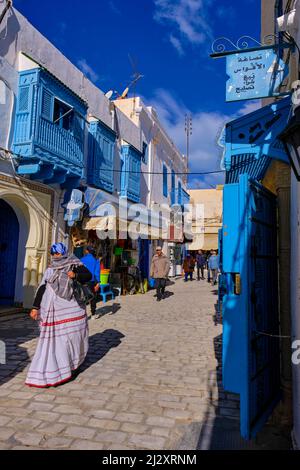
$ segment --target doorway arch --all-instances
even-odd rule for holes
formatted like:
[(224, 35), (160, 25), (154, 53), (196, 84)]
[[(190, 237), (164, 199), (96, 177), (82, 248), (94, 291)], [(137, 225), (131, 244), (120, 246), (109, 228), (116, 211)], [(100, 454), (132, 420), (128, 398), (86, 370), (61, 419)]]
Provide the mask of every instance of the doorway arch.
[(13, 305), (14, 301), (16, 277), (19, 239), (19, 234), (20, 228), (18, 218), (14, 210), (7, 202), (0, 198), (0, 305)]

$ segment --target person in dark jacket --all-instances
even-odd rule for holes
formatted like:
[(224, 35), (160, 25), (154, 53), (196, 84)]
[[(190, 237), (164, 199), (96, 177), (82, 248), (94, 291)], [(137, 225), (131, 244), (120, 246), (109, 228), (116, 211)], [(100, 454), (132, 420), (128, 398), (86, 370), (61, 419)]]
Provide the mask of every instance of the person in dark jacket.
[(94, 319), (96, 314), (96, 293), (99, 289), (100, 275), (100, 261), (95, 256), (96, 253), (94, 247), (88, 245), (85, 250), (85, 256), (80, 260), (83, 264), (91, 273), (92, 277), (89, 283), (91, 289), (95, 294), (93, 299), (90, 303), (91, 307), (91, 318)]
[(195, 265), (195, 259), (189, 254), (187, 254), (184, 260), (183, 265), (183, 269), (185, 277), (185, 282), (187, 282), (189, 276), (191, 281), (193, 280), (193, 276)]
[(206, 263), (206, 258), (203, 253), (202, 250), (199, 250), (196, 256), (197, 270), (197, 276), (198, 282), (200, 279), (200, 271), (201, 273), (201, 279), (203, 280), (205, 279), (204, 275), (204, 271)]

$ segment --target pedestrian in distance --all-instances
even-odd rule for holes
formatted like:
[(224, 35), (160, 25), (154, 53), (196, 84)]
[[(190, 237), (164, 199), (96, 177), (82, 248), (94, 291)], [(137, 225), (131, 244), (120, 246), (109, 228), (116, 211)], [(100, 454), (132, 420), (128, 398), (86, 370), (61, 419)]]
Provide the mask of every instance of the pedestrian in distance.
[(183, 264), (183, 268), (185, 279), (185, 283), (186, 281), (187, 283), (189, 276), (191, 281), (193, 280), (193, 276), (195, 265), (195, 261), (193, 257), (189, 254), (187, 254), (184, 260)]
[(156, 289), (157, 301), (161, 301), (165, 296), (165, 291), (167, 279), (169, 274), (170, 266), (170, 262), (167, 256), (162, 252), (162, 249), (159, 245), (156, 249), (156, 254), (153, 256), (151, 266), (150, 273), (150, 277), (156, 280)]
[(75, 295), (74, 279), (78, 283), (85, 284), (91, 280), (91, 274), (78, 258), (73, 255), (68, 255), (66, 246), (62, 243), (55, 243), (50, 250), (52, 260), (50, 265), (46, 270), (36, 293), (32, 309), (30, 315), (33, 320), (39, 320), (40, 332), (38, 344), (26, 378), (26, 385), (33, 387), (42, 388), (59, 385), (71, 379), (85, 359), (88, 349), (88, 324), (85, 304), (76, 300)]
[(203, 280), (205, 279), (204, 275), (204, 271), (206, 263), (206, 258), (203, 253), (202, 250), (199, 250), (196, 256), (197, 270), (197, 276), (198, 282), (200, 279), (200, 271), (201, 273), (201, 279)]
[(90, 272), (92, 276), (91, 281), (88, 283), (91, 289), (94, 294), (94, 298), (90, 301), (91, 309), (91, 319), (95, 319), (96, 315), (96, 295), (99, 290), (100, 276), (100, 260), (97, 259), (95, 250), (93, 246), (87, 246), (85, 250), (85, 256), (80, 260), (83, 264)]
[(213, 250), (212, 250), (208, 252), (207, 251), (206, 258), (207, 274), (207, 282), (210, 283), (211, 283), (211, 279), (212, 275), (211, 271), (209, 267), (209, 260), (212, 255)]
[(219, 268), (219, 258), (216, 252), (217, 251), (212, 251), (212, 253), (209, 259), (208, 265), (209, 263), (209, 269), (211, 270), (212, 276), (212, 285), (216, 285), (217, 284), (217, 280)]

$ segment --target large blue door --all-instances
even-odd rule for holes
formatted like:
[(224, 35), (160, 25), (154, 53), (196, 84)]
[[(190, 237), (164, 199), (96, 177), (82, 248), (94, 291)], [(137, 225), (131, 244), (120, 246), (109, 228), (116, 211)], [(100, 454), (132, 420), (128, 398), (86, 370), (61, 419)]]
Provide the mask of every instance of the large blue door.
[(238, 183), (224, 185), (223, 257), (223, 271), (226, 276), (226, 293), (223, 299), (223, 383), (225, 390), (240, 394), (240, 407), (241, 435), (247, 439), (253, 437), (266, 421), (280, 398), (280, 366), (278, 296), (277, 265), (277, 220), (276, 197), (258, 183), (252, 180), (246, 175), (241, 175)]
[(19, 237), (19, 223), (16, 215), (11, 206), (4, 201), (0, 199), (0, 305), (12, 305), (14, 301), (16, 271)]

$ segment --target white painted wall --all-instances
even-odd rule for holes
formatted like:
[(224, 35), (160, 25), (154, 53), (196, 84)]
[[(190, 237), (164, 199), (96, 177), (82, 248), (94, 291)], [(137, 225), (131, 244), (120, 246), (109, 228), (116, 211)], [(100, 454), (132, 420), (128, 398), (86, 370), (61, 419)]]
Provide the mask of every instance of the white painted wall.
[[(112, 116), (110, 106), (110, 102), (105, 96), (103, 92), (98, 88), (49, 41), (37, 30), (33, 27), (25, 17), (13, 7), (6, 16), (3, 22), (0, 26), (0, 81), (3, 77), (15, 94), (17, 94), (18, 70), (23, 70), (28, 65), (29, 69), (32, 62), (25, 59), (19, 54), (22, 52), (53, 74), (75, 93), (88, 103), (88, 113), (99, 119), (111, 128), (112, 124)], [(130, 119), (123, 114), (119, 112), (117, 118), (116, 126), (122, 131), (122, 137), (136, 148), (140, 149), (140, 132)], [(10, 114), (7, 105), (4, 114), (4, 119), (7, 121)], [(4, 130), (7, 135), (8, 124), (6, 122)], [(0, 12), (2, 11), (4, 4), (0, 2)], [(0, 134), (2, 134), (2, 129), (0, 126)]]
[[(291, 183), (291, 306), (292, 328), (292, 341), (296, 340), (300, 340), (300, 203), (300, 184), (292, 174)], [(293, 416), (294, 426), (293, 433), (294, 441), (298, 449), (300, 449), (300, 364), (298, 365), (293, 365)]]
[[(170, 197), (163, 196), (163, 165), (165, 164), (169, 174), (172, 169), (177, 173), (184, 173), (186, 170), (186, 163), (185, 159), (167, 134), (164, 130), (161, 124), (154, 108), (145, 106), (140, 97), (135, 97), (135, 103), (133, 98), (115, 101), (115, 106), (121, 110), (140, 128), (141, 148), (143, 140), (148, 146), (148, 159), (146, 164), (142, 163), (142, 172), (150, 174), (142, 175), (141, 188), (141, 201), (150, 207), (152, 203), (163, 204), (170, 204)], [(186, 189), (183, 176), (175, 175), (175, 187), (178, 188), (178, 181), (181, 181), (183, 189)], [(168, 176), (168, 191), (171, 191), (171, 173)], [(153, 175), (149, 173), (157, 173)]]
[[(290, 279), (291, 289), (291, 310), (292, 332), (291, 330), (292, 341), (296, 340), (300, 340), (300, 184), (296, 179), (292, 171), (291, 174), (291, 275)], [(300, 365), (293, 364), (293, 419), (294, 423), (293, 432), (293, 438), (295, 446), (300, 450)], [(290, 33), (300, 48), (300, 1), (296, 0), (293, 10), (287, 14), (277, 19), (277, 21), (280, 31), (286, 31)], [(291, 72), (291, 77), (295, 76), (297, 70), (298, 62)]]

